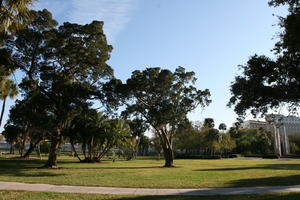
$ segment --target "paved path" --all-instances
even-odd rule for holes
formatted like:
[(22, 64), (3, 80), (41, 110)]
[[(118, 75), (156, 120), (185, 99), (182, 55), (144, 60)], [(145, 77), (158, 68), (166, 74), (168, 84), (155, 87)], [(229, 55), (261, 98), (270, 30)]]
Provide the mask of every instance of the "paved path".
[(51, 192), (74, 193), (79, 193), (102, 194), (127, 195), (175, 195), (184, 196), (207, 195), (227, 195), (250, 194), (258, 194), (273, 193), (296, 192), (300, 192), (300, 185), (286, 186), (277, 186), (255, 187), (248, 187), (226, 188), (210, 188), (188, 189), (170, 189), (136, 188), (128, 188), (106, 187), (99, 187), (77, 186), (56, 185), (44, 184), (35, 184), (12, 182), (0, 182), (0, 190), (13, 190), (36, 191)]

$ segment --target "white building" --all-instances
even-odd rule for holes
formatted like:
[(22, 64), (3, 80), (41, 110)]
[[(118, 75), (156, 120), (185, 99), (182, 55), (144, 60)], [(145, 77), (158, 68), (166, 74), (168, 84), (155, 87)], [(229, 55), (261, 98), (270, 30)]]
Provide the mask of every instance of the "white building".
[(248, 128), (255, 129), (262, 128), (266, 130), (268, 130), (274, 133), (275, 147), (275, 152), (280, 155), (284, 154), (285, 155), (290, 153), (290, 149), (288, 135), (292, 133), (296, 133), (299, 132), (300, 134), (300, 117), (292, 116), (287, 116), (276, 114), (266, 115), (266, 121), (262, 121), (248, 120), (241, 124), (242, 129), (243, 128)]

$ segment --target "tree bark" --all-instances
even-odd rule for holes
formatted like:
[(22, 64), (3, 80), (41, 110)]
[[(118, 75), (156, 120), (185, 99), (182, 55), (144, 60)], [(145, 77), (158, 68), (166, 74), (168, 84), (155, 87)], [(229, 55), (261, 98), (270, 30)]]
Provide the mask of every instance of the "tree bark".
[(173, 149), (171, 148), (163, 148), (165, 160), (165, 163), (164, 167), (174, 167), (173, 163), (174, 157)]
[(10, 154), (14, 154), (14, 145), (12, 141), (10, 148)]
[(60, 129), (56, 130), (54, 136), (53, 134), (51, 143), (50, 150), (47, 162), (46, 163), (44, 166), (44, 167), (51, 168), (55, 169), (58, 168), (57, 161), (57, 156), (60, 145), (61, 139)]
[(0, 128), (2, 124), (2, 121), (4, 113), (6, 102), (6, 97), (4, 97), (3, 100), (2, 109), (0, 119)]
[(174, 167), (173, 163), (174, 159), (174, 155), (172, 146), (172, 142), (171, 139), (168, 138), (168, 135), (166, 131), (162, 129), (160, 133), (158, 133), (160, 137), (162, 146), (163, 147), (163, 151), (165, 159), (165, 163), (164, 167)]
[(30, 146), (26, 153), (21, 157), (26, 158), (28, 158), (37, 145), (39, 144), (42, 139), (39, 139), (36, 143), (32, 144), (34, 143), (30, 143)]
[(73, 141), (71, 142), (70, 143), (72, 148), (75, 155), (79, 160), (81, 163), (82, 161), (77, 152), (74, 145)]

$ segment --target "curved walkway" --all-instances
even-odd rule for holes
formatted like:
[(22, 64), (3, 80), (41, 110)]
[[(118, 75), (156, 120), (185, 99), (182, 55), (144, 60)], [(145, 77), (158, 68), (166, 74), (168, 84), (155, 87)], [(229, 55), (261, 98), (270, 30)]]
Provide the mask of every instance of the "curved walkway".
[(0, 182), (0, 190), (12, 190), (35, 191), (51, 192), (72, 193), (78, 193), (101, 194), (128, 195), (171, 195), (186, 196), (219, 195), (229, 195), (252, 194), (280, 193), (291, 192), (300, 192), (300, 185), (286, 186), (276, 186), (254, 187), (247, 187), (225, 188), (210, 188), (188, 189), (165, 189), (143, 188), (129, 188), (107, 187), (100, 187), (78, 186), (55, 185), (45, 184), (34, 184), (14, 182)]

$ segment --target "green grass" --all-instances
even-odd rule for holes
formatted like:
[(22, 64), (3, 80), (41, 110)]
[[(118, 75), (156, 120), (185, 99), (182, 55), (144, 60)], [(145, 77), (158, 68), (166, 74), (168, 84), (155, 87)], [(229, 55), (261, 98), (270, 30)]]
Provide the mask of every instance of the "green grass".
[(124, 187), (174, 188), (188, 188), (211, 187), (235, 187), (258, 186), (293, 185), (300, 184), (300, 160), (276, 160), (254, 159), (235, 159), (231, 160), (227, 159), (221, 160), (175, 160), (176, 168), (161, 168), (163, 161), (149, 160), (117, 161), (114, 163), (110, 161), (104, 161), (101, 163), (79, 163), (76, 159), (64, 156), (59, 159), (59, 166), (63, 168), (57, 170), (49, 169), (37, 169), (36, 167), (42, 166), (45, 161), (36, 160), (32, 161), (0, 160), (0, 181), (12, 181), (32, 183), (43, 183), (63, 185), (113, 186)]
[(60, 193), (38, 192), (33, 192), (11, 191), (0, 191), (0, 200), (18, 200), (22, 199), (23, 200), (299, 200), (300, 193), (273, 194), (267, 195), (246, 195), (224, 196), (192, 196), (188, 197), (172, 196), (134, 196), (106, 195), (84, 194), (74, 194)]

